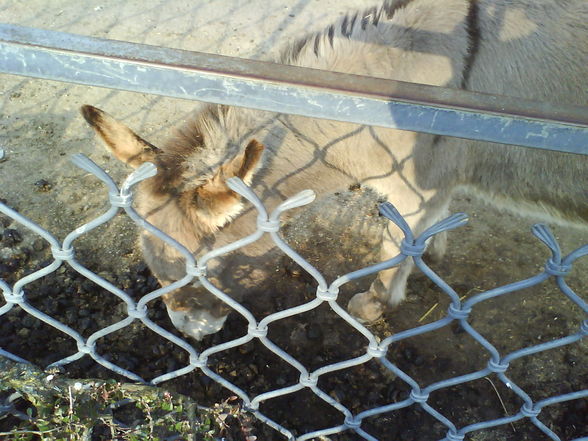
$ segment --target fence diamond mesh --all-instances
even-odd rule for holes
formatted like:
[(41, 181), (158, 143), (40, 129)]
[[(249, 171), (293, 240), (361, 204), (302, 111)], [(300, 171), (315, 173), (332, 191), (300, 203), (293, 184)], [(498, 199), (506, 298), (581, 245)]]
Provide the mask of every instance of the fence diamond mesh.
[[(74, 156), (73, 162), (107, 184), (110, 207), (106, 213), (71, 232), (61, 243), (50, 233), (1, 202), (0, 211), (40, 236), (50, 244), (53, 262), (41, 269), (18, 280), (12, 286), (0, 279), (5, 304), (0, 309), (0, 317), (17, 306), (75, 340), (77, 352), (53, 363), (49, 367), (64, 366), (87, 355), (111, 371), (138, 382), (147, 382), (156, 385), (198, 370), (242, 399), (244, 408), (288, 439), (306, 440), (350, 431), (367, 440), (378, 440), (361, 425), (363, 420), (416, 405), (446, 427), (445, 441), (464, 440), (468, 433), (503, 425), (526, 419), (552, 440), (561, 440), (559, 436), (541, 420), (541, 412), (546, 406), (588, 397), (588, 388), (534, 401), (527, 392), (508, 376), (509, 365), (515, 360), (562, 346), (576, 343), (588, 335), (588, 320), (584, 318), (575, 332), (568, 336), (503, 354), (468, 321), (474, 308), (482, 302), (540, 284), (549, 279), (554, 279), (561, 292), (588, 316), (588, 305), (566, 282), (566, 277), (576, 260), (588, 254), (588, 245), (584, 245), (567, 255), (563, 254), (557, 241), (546, 225), (536, 224), (532, 233), (552, 252), (541, 273), (530, 278), (480, 293), (462, 301), (456, 292), (422, 260), (427, 241), (437, 234), (460, 227), (468, 221), (464, 213), (453, 214), (416, 237), (391, 203), (380, 205), (381, 214), (400, 228), (404, 234), (400, 254), (394, 258), (344, 275), (329, 283), (322, 274), (284, 241), (280, 234), (280, 217), (285, 211), (308, 204), (314, 200), (314, 193), (308, 190), (286, 200), (269, 214), (256, 194), (236, 177), (229, 180), (229, 187), (249, 201), (258, 212), (256, 232), (226, 246), (213, 250), (196, 261), (187, 249), (140, 217), (132, 207), (133, 197), (132, 188), (141, 181), (156, 174), (154, 164), (146, 163), (131, 174), (119, 189), (107, 173), (82, 154)], [(121, 289), (79, 263), (75, 257), (74, 240), (112, 219), (122, 208), (135, 223), (175, 248), (185, 257), (186, 276), (172, 284), (149, 293), (136, 302)], [(207, 279), (207, 263), (212, 259), (256, 241), (266, 234), (270, 235), (277, 247), (305, 270), (317, 282), (314, 299), (301, 305), (271, 314), (258, 321), (250, 311), (214, 285)], [(337, 302), (340, 287), (354, 280), (400, 264), (407, 259), (413, 259), (416, 267), (447, 295), (450, 301), (446, 316), (439, 320), (394, 334), (381, 340), (350, 315)], [(127, 318), (102, 329), (85, 338), (73, 329), (34, 307), (27, 301), (26, 286), (57, 270), (65, 262), (77, 272), (113, 294), (126, 304)], [(168, 331), (149, 319), (147, 312), (148, 304), (165, 294), (197, 281), (247, 321), (248, 327), (245, 335), (199, 352), (191, 344)], [(268, 336), (268, 327), (277, 321), (313, 310), (323, 304), (328, 304), (332, 311), (365, 338), (365, 350), (361, 356), (309, 370), (298, 360), (274, 343)], [(487, 367), (477, 371), (436, 382), (424, 387), (385, 356), (394, 344), (412, 337), (434, 332), (455, 322), (484, 348), (488, 355)], [(97, 351), (96, 343), (100, 339), (138, 321), (189, 354), (189, 364), (147, 381), (139, 375), (112, 362)], [(524, 402), (518, 412), (501, 418), (478, 422), (460, 427), (428, 401), (431, 393), (486, 377), (492, 373)], [(253, 396), (211, 369), (208, 362), (211, 356), (246, 344), (256, 339), (300, 374), (296, 384), (272, 390)], [(410, 393), (403, 400), (355, 413), (318, 386), (321, 376), (364, 364), (374, 359), (411, 388)], [(260, 404), (270, 399), (295, 393), (305, 388), (341, 413), (341, 424), (298, 436), (291, 429), (272, 419), (260, 411)], [(27, 361), (0, 348), (0, 355), (22, 362)]]

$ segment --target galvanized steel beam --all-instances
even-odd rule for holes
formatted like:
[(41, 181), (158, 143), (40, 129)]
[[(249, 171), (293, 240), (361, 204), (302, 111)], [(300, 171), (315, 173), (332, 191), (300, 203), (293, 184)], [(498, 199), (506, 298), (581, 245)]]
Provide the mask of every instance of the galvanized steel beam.
[(588, 154), (588, 108), (557, 105), (431, 86), (282, 65), (271, 63), (82, 36), (0, 23), (0, 72), (11, 74), (195, 100), (233, 105), (286, 113), (487, 141), (568, 152)]

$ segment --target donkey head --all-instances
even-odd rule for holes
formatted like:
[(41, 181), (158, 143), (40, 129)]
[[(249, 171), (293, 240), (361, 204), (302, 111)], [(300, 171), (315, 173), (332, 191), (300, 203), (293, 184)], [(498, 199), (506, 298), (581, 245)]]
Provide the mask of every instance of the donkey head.
[[(137, 195), (136, 210), (148, 221), (196, 254), (205, 251), (215, 232), (227, 224), (242, 211), (242, 203), (238, 194), (229, 189), (226, 182), (228, 178), (239, 177), (249, 185), (260, 162), (264, 146), (255, 140), (251, 140), (235, 151), (227, 144), (207, 147), (206, 127), (209, 122), (201, 120), (212, 117), (211, 111), (204, 112), (185, 130), (161, 148), (156, 147), (140, 137), (129, 128), (106, 113), (94, 107), (85, 105), (80, 109), (84, 117), (116, 158), (132, 167), (137, 167), (148, 161), (157, 165), (158, 175), (139, 184)], [(229, 311), (228, 307), (205, 289), (196, 284), (178, 289), (164, 295), (164, 300), (173, 324), (181, 331), (197, 339), (220, 330)], [(162, 285), (166, 286), (185, 276), (185, 261), (177, 250), (151, 234), (142, 232), (141, 245), (145, 260)]]

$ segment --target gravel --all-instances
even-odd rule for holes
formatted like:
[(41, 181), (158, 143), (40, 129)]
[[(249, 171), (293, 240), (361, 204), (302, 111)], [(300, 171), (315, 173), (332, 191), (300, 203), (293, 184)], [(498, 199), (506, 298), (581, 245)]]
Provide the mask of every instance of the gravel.
[[(377, 214), (375, 197), (356, 189), (332, 197), (323, 206), (303, 212), (283, 229), (290, 243), (329, 278), (377, 259), (377, 233), (385, 225)], [(470, 323), (503, 353), (575, 333), (583, 314), (549, 284), (540, 287), (480, 304), (472, 314)], [(86, 336), (127, 317), (125, 303), (65, 265), (57, 271), (24, 287), (29, 304)], [(484, 368), (488, 361), (488, 353), (455, 323), (439, 330), (392, 344), (386, 357), (423, 386)], [(268, 337), (310, 370), (365, 354), (366, 340), (323, 304), (318, 309), (271, 324)], [(507, 375), (535, 400), (584, 388), (588, 382), (586, 343), (577, 343), (512, 362)], [(149, 379), (186, 366), (189, 354), (135, 321), (129, 326), (97, 341), (98, 352), (106, 359)], [(494, 375), (474, 381), (433, 392), (428, 402), (459, 427), (516, 413), (524, 403)], [(257, 341), (210, 356), (209, 367), (253, 396), (297, 383), (300, 373)], [(363, 365), (321, 376), (317, 386), (355, 413), (407, 399), (411, 387), (373, 360)], [(15, 306), (0, 322), (0, 347), (44, 367), (77, 351), (75, 341)], [(486, 288), (484, 282), (505, 283), (520, 275), (487, 264), (487, 249), (462, 243), (467, 235), (455, 236), (446, 261), (431, 265), (460, 293), (474, 293)], [(244, 304), (257, 318), (313, 299), (315, 284), (297, 265), (284, 258), (276, 263), (276, 278), (245, 296)], [(441, 318), (448, 305), (446, 298), (423, 274), (411, 275), (408, 300), (369, 329), (381, 338)], [(298, 434), (342, 423), (342, 415), (306, 389), (297, 393), (263, 402), (260, 410)], [(2, 234), (0, 276), (9, 283), (50, 263), (47, 251), (32, 234), (5, 220)], [(377, 417), (367, 418), (361, 427), (381, 439), (419, 440), (443, 438), (446, 428), (416, 405)], [(585, 435), (588, 419), (586, 400), (574, 400), (545, 408), (539, 418), (564, 440)], [(200, 372), (189, 373), (162, 386), (194, 397), (202, 405), (210, 406), (233, 395)], [(136, 300), (159, 286), (147, 267), (139, 261), (123, 273), (103, 272), (99, 273)], [(525, 419), (521, 421), (473, 433), (469, 439), (515, 441), (548, 439)], [(246, 321), (233, 312), (222, 331), (193, 344), (198, 351), (246, 334)], [(120, 378), (86, 356), (66, 366), (65, 374), (74, 378)], [(181, 335), (172, 327), (161, 300), (150, 303), (149, 318), (175, 335)], [(524, 236), (518, 243), (518, 250), (501, 254), (507, 261), (506, 269), (524, 273), (530, 269), (513, 265), (519, 250), (531, 253), (533, 240)], [(259, 423), (254, 424), (255, 435), (264, 440), (281, 439), (273, 430)], [(343, 305), (353, 292), (367, 287), (371, 280), (363, 280), (340, 291)], [(228, 430), (226, 439), (245, 439), (236, 426)], [(424, 322), (417, 322), (434, 303), (440, 304)], [(352, 434), (331, 436), (332, 440), (356, 439)], [(572, 286), (581, 280), (583, 274), (569, 276)], [(503, 245), (497, 238), (493, 248), (500, 250)], [(346, 218), (345, 225), (333, 220)]]

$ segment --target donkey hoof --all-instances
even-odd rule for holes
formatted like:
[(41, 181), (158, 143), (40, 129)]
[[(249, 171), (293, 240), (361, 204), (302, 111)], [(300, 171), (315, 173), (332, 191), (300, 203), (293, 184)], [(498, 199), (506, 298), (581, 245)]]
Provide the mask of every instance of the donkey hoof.
[(381, 318), (385, 309), (385, 305), (371, 293), (369, 291), (361, 293), (355, 295), (350, 301), (347, 308), (349, 313), (362, 323), (367, 323), (374, 322)]
[(442, 231), (436, 235), (431, 239), (431, 243), (427, 250), (427, 254), (432, 261), (436, 263), (439, 263), (443, 261), (447, 250), (447, 231)]

